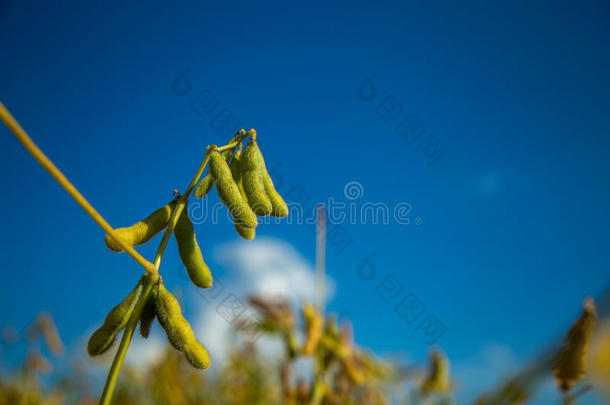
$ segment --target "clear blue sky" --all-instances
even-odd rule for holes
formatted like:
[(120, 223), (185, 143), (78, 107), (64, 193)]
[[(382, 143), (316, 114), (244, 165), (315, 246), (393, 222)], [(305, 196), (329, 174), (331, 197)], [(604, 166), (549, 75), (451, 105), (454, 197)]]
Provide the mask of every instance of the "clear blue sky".
[[(345, 201), (344, 184), (357, 180), (365, 190), (358, 202), (411, 203), (412, 221), (421, 216), (423, 224), (344, 224), (353, 241), (340, 255), (328, 254), (328, 270), (337, 283), (337, 293), (329, 307), (353, 318), (358, 341), (379, 351), (413, 350), (419, 357), (427, 349), (424, 335), (404, 323), (374, 291), (381, 276), (392, 274), (448, 327), (439, 344), (455, 359), (470, 357), (486, 342), (503, 342), (524, 357), (564, 330), (578, 312), (583, 296), (600, 292), (609, 281), (610, 91), (610, 7), (606, 1), (564, 2), (410, 2), (271, 4), (224, 2), (170, 5), (166, 2), (144, 6), (107, 1), (97, 9), (79, 2), (57, 4), (4, 1), (0, 7), (0, 98), (37, 142), (91, 202), (115, 226), (128, 224), (166, 202), (172, 189), (184, 189), (200, 161), (205, 145), (227, 140), (210, 125), (215, 115), (227, 107), (244, 126), (257, 128), (268, 165), (279, 165), (283, 191), (299, 184), (315, 201)], [(67, 342), (81, 335), (117, 301), (140, 275), (139, 267), (125, 256), (110, 254), (101, 243), (103, 233), (35, 163), (3, 126), (0, 135), (2, 280), (0, 284), (0, 323), (22, 327), (41, 309), (52, 311)], [(446, 147), (446, 153), (430, 167), (423, 152), (407, 145), (378, 113), (377, 106), (390, 95), (403, 106), (401, 118), (412, 115)], [(313, 234), (301, 225), (262, 225), (258, 234), (285, 239), (313, 263)], [(198, 225), (199, 242), (207, 251), (236, 237), (227, 221), (217, 225)], [(190, 101), (207, 88), (219, 103), (212, 117), (202, 118), (190, 107)], [(356, 267), (372, 250), (379, 279), (366, 284), (356, 276)], [(175, 273), (177, 257), (171, 244), (162, 271), (168, 284), (185, 284)], [(373, 73), (376, 93), (372, 102), (357, 97), (358, 85)], [(172, 90), (173, 80), (189, 66), (190, 93), (182, 96)], [(224, 271), (209, 257), (215, 275)], [(151, 257), (155, 243), (140, 250)]]

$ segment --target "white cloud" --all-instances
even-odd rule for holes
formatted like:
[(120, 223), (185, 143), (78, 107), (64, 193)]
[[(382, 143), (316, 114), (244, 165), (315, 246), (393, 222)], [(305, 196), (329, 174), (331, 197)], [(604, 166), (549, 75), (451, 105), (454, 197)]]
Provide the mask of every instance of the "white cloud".
[(146, 339), (140, 338), (139, 336), (135, 336), (131, 343), (128, 351), (125, 357), (126, 362), (138, 369), (149, 369), (151, 366), (160, 361), (168, 344), (165, 336), (161, 337), (152, 334)]
[[(236, 281), (230, 285), (236, 288), (242, 288), (248, 292), (269, 295), (279, 295), (296, 301), (303, 299), (313, 300), (315, 296), (314, 285), (314, 271), (312, 266), (304, 259), (302, 255), (289, 244), (280, 240), (268, 238), (262, 238), (251, 242), (240, 241), (226, 244), (219, 247), (216, 253), (217, 261), (228, 267), (235, 273)], [(327, 280), (327, 284), (330, 285), (330, 295), (332, 295), (334, 285), (331, 280)]]
[[(241, 241), (228, 243), (220, 246), (215, 252), (215, 259), (228, 269), (228, 276), (220, 280), (225, 288), (212, 304), (198, 298), (201, 305), (201, 310), (194, 323), (195, 332), (211, 354), (212, 366), (220, 364), (224, 361), (233, 339), (237, 338), (232, 332), (231, 325), (217, 311), (217, 306), (228, 294), (233, 294), (245, 303), (245, 298), (251, 294), (262, 294), (282, 297), (290, 301), (295, 307), (304, 300), (313, 301), (315, 297), (315, 283), (313, 266), (293, 247), (284, 241), (268, 238), (258, 238), (251, 242)], [(257, 342), (257, 347), (262, 355), (274, 358), (280, 355), (282, 348), (275, 339), (270, 339), (263, 336)], [(334, 295), (334, 282), (327, 277), (326, 285), (327, 299)]]
[[(220, 280), (225, 288), (216, 301), (209, 303), (197, 296), (195, 301), (199, 306), (192, 322), (196, 336), (206, 346), (212, 359), (212, 367), (223, 362), (234, 340), (238, 338), (232, 331), (231, 326), (216, 310), (217, 305), (229, 294), (234, 294), (245, 303), (245, 298), (251, 294), (260, 294), (281, 296), (287, 299), (296, 306), (303, 300), (313, 301), (315, 297), (313, 266), (295, 249), (289, 244), (280, 240), (267, 238), (261, 238), (251, 242), (242, 241), (229, 243), (219, 246), (215, 253), (216, 260), (226, 267), (228, 276)], [(141, 338), (136, 331), (125, 358), (126, 363), (137, 369), (144, 370), (161, 359), (168, 344), (164, 334), (153, 326), (153, 330), (148, 339)], [(111, 363), (118, 346), (120, 335), (104, 355), (91, 358), (82, 356), (95, 375), (103, 375)], [(277, 340), (262, 336), (257, 342), (257, 348), (262, 355), (271, 358), (276, 358), (282, 355), (282, 347)], [(99, 321), (77, 340), (74, 351), (80, 354), (85, 354), (88, 337), (102, 323)], [(326, 278), (327, 300), (334, 295), (334, 283), (332, 279)], [(207, 293), (203, 289), (202, 296)]]

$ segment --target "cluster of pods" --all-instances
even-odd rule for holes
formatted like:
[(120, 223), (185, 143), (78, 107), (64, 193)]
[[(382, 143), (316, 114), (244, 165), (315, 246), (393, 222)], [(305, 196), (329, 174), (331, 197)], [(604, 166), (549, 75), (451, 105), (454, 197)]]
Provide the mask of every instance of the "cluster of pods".
[[(215, 185), (219, 198), (230, 212), (237, 234), (248, 240), (254, 239), (258, 216), (284, 217), (288, 215), (287, 205), (275, 189), (256, 140), (256, 132), (252, 129), (246, 132), (243, 128), (235, 134), (228, 145), (236, 145), (219, 153), (214, 146), (209, 152), (209, 169), (196, 186), (193, 193), (194, 197), (201, 198)], [(139, 321), (141, 335), (147, 338), (154, 319), (158, 320), (172, 345), (184, 354), (188, 361), (196, 368), (208, 368), (209, 356), (205, 348), (195, 337), (190, 325), (183, 316), (178, 300), (169, 292), (159, 280), (146, 302)], [(188, 212), (185, 208), (179, 216), (174, 229), (179, 255), (191, 281), (199, 288), (209, 288), (212, 284), (212, 275), (203, 258)], [(113, 343), (117, 335), (127, 324), (135, 308), (147, 275), (144, 275), (129, 294), (108, 313), (101, 327), (94, 332), (88, 342), (88, 353), (93, 356), (104, 353)], [(122, 240), (133, 247), (145, 243), (168, 226), (179, 196), (174, 199), (145, 218), (128, 227), (114, 229)], [(109, 236), (105, 235), (104, 242), (111, 251), (120, 252), (124, 249)], [(243, 144), (246, 137), (251, 137), (244, 148)]]

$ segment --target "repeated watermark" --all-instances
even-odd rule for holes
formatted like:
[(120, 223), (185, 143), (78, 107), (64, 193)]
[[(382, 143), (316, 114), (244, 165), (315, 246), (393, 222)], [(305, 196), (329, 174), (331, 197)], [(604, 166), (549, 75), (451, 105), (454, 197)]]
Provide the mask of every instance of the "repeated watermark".
[[(320, 203), (313, 200), (310, 195), (301, 184), (286, 184), (281, 173), (282, 161), (267, 167), (268, 172), (273, 180), (275, 188), (284, 198), (289, 208), (289, 214), (286, 218), (280, 219), (269, 216), (258, 218), (259, 223), (278, 221), (285, 223), (296, 223), (302, 225), (316, 235), (316, 219), (315, 214)], [(217, 221), (216, 217), (228, 215), (223, 205), (214, 204), (210, 207), (209, 199), (204, 198), (189, 203), (188, 212), (189, 216), (194, 223), (201, 223), (207, 221)], [(327, 246), (333, 254), (337, 256), (343, 253), (353, 242), (352, 236), (341, 223), (328, 223), (326, 230), (325, 239)], [(297, 219), (291, 219), (296, 212)]]
[(378, 270), (374, 262), (374, 258), (377, 252), (372, 252), (356, 266), (356, 273), (359, 278), (367, 284), (376, 280), (374, 289), (377, 294), (387, 305), (392, 307), (397, 316), (402, 319), (404, 323), (411, 326), (415, 326), (416, 331), (422, 331), (426, 338), (428, 344), (436, 343), (441, 336), (446, 332), (446, 327), (433, 313), (427, 313), (425, 317), (423, 316), (426, 312), (426, 305), (415, 295), (411, 291), (406, 291), (403, 283), (392, 273), (378, 277)]
[[(430, 166), (434, 165), (447, 151), (446, 147), (442, 144), (438, 138), (428, 133), (421, 121), (414, 115), (410, 113), (406, 113), (403, 104), (398, 101), (395, 96), (387, 96), (373, 108), (376, 114), (387, 124), (394, 128), (394, 133), (400, 137), (405, 143), (410, 148), (417, 152), (422, 152), (427, 158), (427, 164)], [(358, 85), (356, 93), (358, 99), (365, 103), (370, 103), (377, 99), (377, 89), (373, 83), (376, 73), (371, 73)]]
[(228, 107), (221, 105), (217, 97), (207, 88), (193, 91), (193, 87), (189, 76), (191, 72), (190, 66), (187, 66), (184, 71), (174, 78), (171, 87), (173, 92), (178, 96), (182, 97), (189, 96), (189, 106), (199, 117), (208, 122), (212, 129), (220, 135), (228, 137), (234, 134), (242, 125), (241, 121)]
[[(310, 197), (300, 186), (296, 185), (290, 188), (285, 196), (289, 213), (287, 217), (281, 218), (271, 216), (259, 217), (258, 222), (262, 224), (279, 223), (316, 226), (316, 209), (321, 206), (326, 212), (327, 223), (332, 226), (345, 224), (354, 225), (362, 224), (387, 225), (394, 223), (400, 225), (420, 225), (424, 222), (422, 217), (412, 215), (413, 207), (410, 202), (399, 202), (393, 205), (378, 201), (362, 201), (364, 194), (364, 188), (362, 184), (356, 181), (351, 181), (345, 184), (343, 198), (329, 197), (326, 201), (310, 202)], [(215, 224), (231, 218), (230, 210), (227, 210), (224, 204), (220, 202), (212, 202), (206, 198), (193, 201), (189, 206), (188, 213), (193, 223), (198, 224), (208, 222)]]
[[(342, 255), (355, 241), (344, 225), (368, 224), (377, 225), (423, 225), (423, 217), (413, 215), (413, 205), (409, 202), (399, 202), (393, 205), (382, 202), (364, 200), (366, 190), (359, 181), (349, 181), (344, 185), (342, 198), (329, 197), (326, 201), (314, 201), (301, 184), (286, 185), (280, 172), (282, 162), (267, 167), (277, 191), (283, 195), (289, 209), (288, 218), (280, 219), (282, 223), (303, 225), (316, 235), (316, 212), (321, 205), (326, 213), (325, 243), (328, 249), (336, 256)], [(444, 324), (433, 314), (429, 313), (425, 316), (426, 306), (411, 292), (404, 293), (404, 285), (392, 274), (388, 274), (380, 281), (376, 281), (375, 291), (407, 325), (416, 326), (416, 330), (423, 332), (429, 344), (435, 343), (446, 331)], [(228, 108), (220, 103), (217, 97), (207, 88), (194, 90), (190, 79), (191, 67), (187, 68), (172, 80), (171, 90), (179, 97), (189, 96), (189, 105), (192, 111), (207, 122), (219, 135), (229, 137), (242, 126), (241, 120)], [(394, 131), (410, 147), (423, 153), (428, 159), (427, 165), (433, 166), (445, 153), (446, 149), (437, 138), (429, 134), (421, 122), (412, 114), (403, 114), (404, 107), (392, 95), (384, 99), (374, 110), (385, 123), (395, 126)], [(263, 333), (255, 327), (259, 322), (257, 315), (250, 306), (239, 297), (238, 293), (229, 289), (219, 280), (215, 280), (211, 288), (195, 290), (209, 304), (214, 305), (216, 311), (228, 324), (244, 331), (246, 340), (255, 343)], [(212, 205), (207, 197), (193, 201), (188, 207), (188, 214), (194, 224), (206, 222), (217, 223), (221, 220), (231, 219), (227, 209), (219, 202)], [(357, 275), (365, 284), (377, 279), (377, 269), (373, 262), (374, 252), (361, 261), (356, 270)], [(362, 102), (369, 103), (376, 99), (377, 90), (372, 81), (376, 77), (373, 73), (358, 85), (357, 96)], [(279, 218), (269, 216), (259, 218), (259, 223), (280, 222)], [(181, 277), (188, 280), (186, 271), (181, 263), (177, 269)]]
[[(215, 306), (215, 311), (231, 326), (240, 329), (243, 333), (244, 338), (250, 343), (254, 344), (262, 334), (262, 331), (256, 326), (260, 324), (260, 319), (250, 306), (241, 299), (237, 293), (228, 289), (222, 281), (215, 279), (211, 287), (204, 289), (196, 288), (197, 293), (209, 304)], [(179, 264), (176, 271), (183, 280), (188, 281), (187, 272), (183, 265)]]
[[(392, 308), (396, 315), (407, 325), (424, 334), (428, 344), (435, 344), (445, 333), (447, 329), (443, 322), (434, 314), (426, 311), (426, 305), (413, 292), (406, 290), (404, 284), (392, 273), (381, 275), (374, 261), (377, 253), (373, 251), (368, 256), (364, 257), (356, 267), (355, 272), (358, 278), (366, 284), (372, 283), (375, 292), (387, 306)], [(260, 323), (260, 319), (251, 307), (241, 299), (238, 293), (227, 288), (223, 282), (216, 279), (210, 288), (204, 289), (196, 289), (197, 293), (209, 304), (215, 306), (215, 311), (231, 326), (238, 328), (244, 333), (244, 338), (253, 345), (263, 333), (256, 326)], [(186, 270), (181, 263), (176, 269), (182, 280), (189, 281)]]

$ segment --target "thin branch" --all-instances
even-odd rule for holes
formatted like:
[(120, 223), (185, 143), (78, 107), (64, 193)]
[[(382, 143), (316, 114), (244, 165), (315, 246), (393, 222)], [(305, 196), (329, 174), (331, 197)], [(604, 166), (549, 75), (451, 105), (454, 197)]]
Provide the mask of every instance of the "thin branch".
[(238, 141), (219, 148), (213, 145), (207, 147), (204, 157), (192, 179), (184, 193), (178, 199), (176, 205), (173, 210), (168, 224), (163, 235), (155, 255), (154, 264), (156, 272), (154, 276), (146, 279), (150, 285), (148, 289), (146, 284), (134, 311), (122, 336), (119, 348), (114, 359), (105, 384), (104, 390), (99, 401), (99, 405), (108, 405), (110, 401), (123, 360), (126, 353), (145, 304), (149, 298), (152, 291), (152, 287), (160, 278), (157, 272), (165, 249), (169, 239), (183, 210), (186, 206), (190, 194), (197, 183), (209, 161), (210, 155), (213, 151), (221, 149), (226, 150), (238, 145)]
[(156, 267), (150, 262), (140, 255), (136, 250), (121, 239), (107, 222), (72, 184), (65, 176), (38, 147), (23, 129), (6, 108), (0, 101), (0, 118), (17, 139), (32, 156), (51, 176), (76, 202), (97, 224), (139, 264), (148, 272), (152, 273), (156, 273)]
[(33, 157), (99, 226), (109, 235), (137, 262), (148, 272), (148, 277), (145, 278), (144, 285), (135, 308), (122, 335), (121, 340), (105, 383), (104, 389), (99, 401), (99, 405), (109, 405), (123, 361), (137, 325), (155, 284), (159, 282), (160, 278), (158, 271), (165, 248), (179, 218), (188, 201), (189, 196), (203, 172), (213, 151), (222, 151), (234, 148), (248, 135), (241, 129), (232, 139), (230, 143), (219, 148), (215, 145), (207, 146), (205, 155), (196, 172), (183, 195), (179, 197), (156, 253), (153, 263), (149, 262), (116, 234), (114, 230), (41, 150), (36, 145), (0, 101), (0, 118), (24, 147)]
[(169, 239), (180, 216), (187, 203), (188, 197), (197, 183), (203, 172), (210, 158), (210, 153), (214, 150), (215, 146), (214, 145), (207, 148), (203, 159), (200, 165), (184, 193), (179, 197), (175, 207), (172, 212), (170, 219), (156, 253), (153, 264), (157, 270), (160, 265), (161, 259)]
[(118, 348), (109, 371), (102, 394), (98, 403), (100, 405), (109, 405), (111, 400), (113, 391), (115, 387), (118, 376), (120, 370), (134, 332), (147, 302), (155, 284), (159, 281), (160, 277), (157, 273), (149, 277), (145, 277), (144, 285), (142, 291), (132, 314), (124, 331)]

